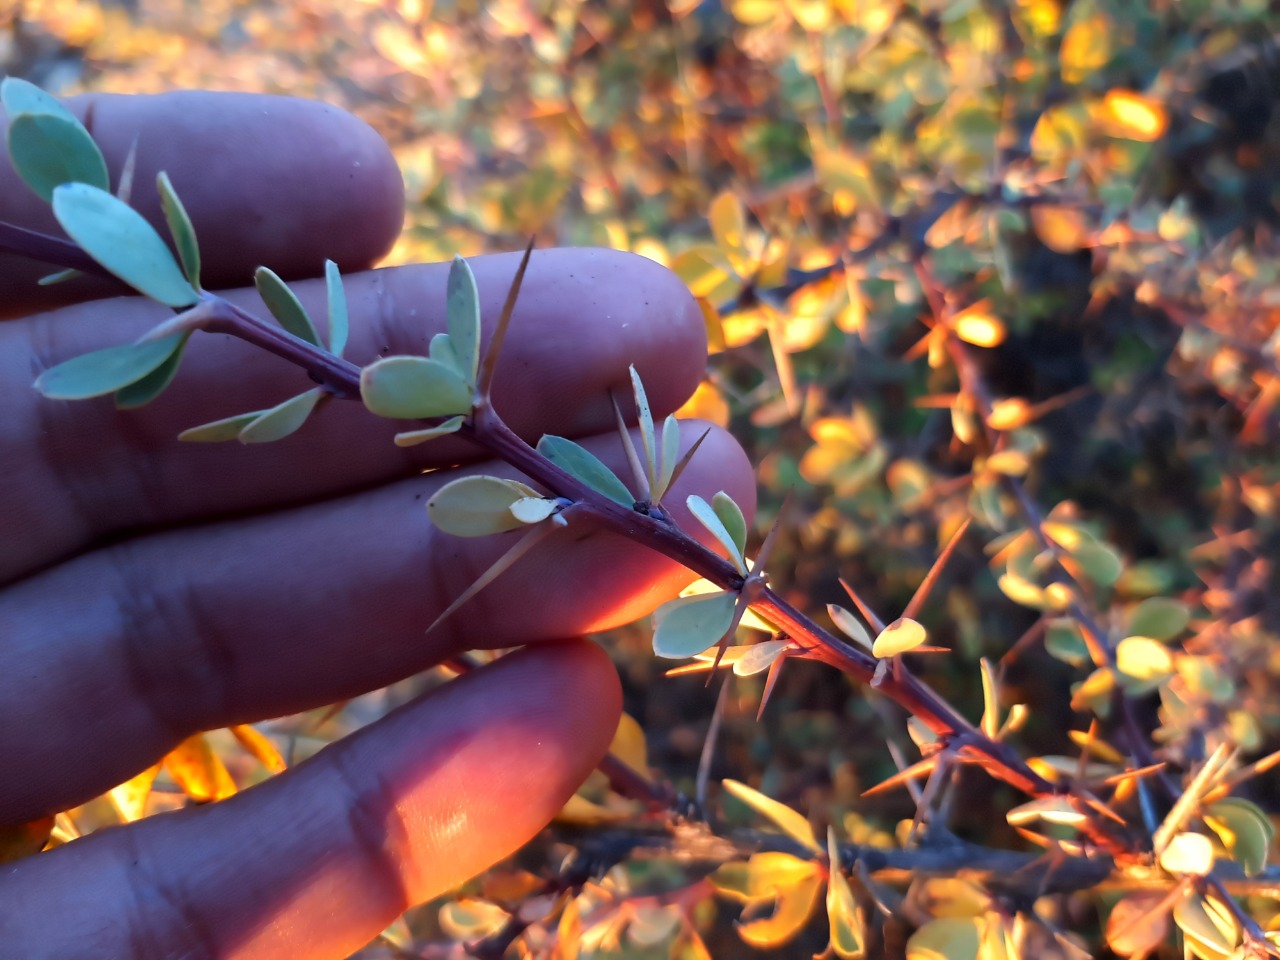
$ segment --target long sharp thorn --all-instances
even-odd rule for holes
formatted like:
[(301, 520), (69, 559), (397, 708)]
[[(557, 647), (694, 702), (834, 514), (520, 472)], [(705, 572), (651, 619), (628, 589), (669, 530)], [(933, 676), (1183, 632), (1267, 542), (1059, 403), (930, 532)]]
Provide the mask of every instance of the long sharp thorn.
[(862, 792), (861, 796), (865, 798), (876, 796), (911, 782), (920, 777), (930, 774), (937, 765), (938, 761), (938, 756), (932, 756), (919, 761), (876, 785)]
[(933, 565), (913, 595), (902, 614), (904, 618), (914, 618), (923, 605), (953, 553), (972, 521), (972, 517), (967, 517), (949, 540)]
[(623, 447), (634, 478), (636, 483), (636, 490), (639, 500), (648, 501), (650, 492), (646, 471), (641, 461), (614, 394), (610, 390), (610, 397)]
[(883, 631), (886, 625), (856, 593), (853, 589), (843, 578), (839, 578), (839, 582), (854, 603), (867, 621), (878, 633)]
[(547, 535), (558, 528), (550, 523), (536, 525), (531, 529), (509, 549), (439, 615), (426, 631), (428, 635), (464, 604), (488, 585)]
[(492, 338), (485, 356), (477, 383), (476, 394), (477, 400), (482, 403), (487, 402), (496, 366), (510, 321), (522, 284), (528, 263), (534, 246), (535, 238), (531, 237), (513, 279)]
[(716, 655), (712, 665), (712, 673), (708, 677), (706, 686), (709, 686), (714, 672), (719, 666), (729, 643), (730, 638), (733, 637), (749, 604), (745, 590), (739, 593), (735, 603), (734, 611), (729, 628), (718, 643)]
[(709, 434), (711, 428), (708, 428), (690, 447), (678, 462), (667, 485), (667, 491), (673, 488), (687, 465), (699, 447)]
[(721, 685), (701, 753), (695, 783), (695, 799), (701, 812), (707, 810), (707, 795), (713, 756), (721, 727), (727, 700), (729, 678), (726, 674)]
[(756, 722), (760, 721), (766, 706), (770, 699), (781, 671), (782, 666), (787, 657), (784, 651), (770, 664), (760, 703), (757, 711)]

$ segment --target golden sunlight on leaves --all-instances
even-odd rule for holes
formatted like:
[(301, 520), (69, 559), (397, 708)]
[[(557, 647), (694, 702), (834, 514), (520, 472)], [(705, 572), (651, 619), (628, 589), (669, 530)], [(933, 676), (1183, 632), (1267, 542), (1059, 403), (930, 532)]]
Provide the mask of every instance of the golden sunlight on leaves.
[(1006, 330), (1003, 322), (992, 313), (990, 301), (983, 299), (951, 317), (950, 326), (958, 337), (968, 343), (983, 347), (994, 347), (1003, 342), (1006, 336)]
[(872, 655), (881, 659), (892, 657), (908, 652), (922, 645), (926, 639), (926, 630), (916, 621), (909, 618), (900, 618), (887, 625), (874, 640), (872, 647)]
[(1097, 71), (1106, 66), (1111, 57), (1114, 26), (1109, 17), (1102, 11), (1074, 21), (1068, 29), (1062, 40), (1060, 58), (1062, 79), (1068, 83), (1082, 83)]
[(1095, 114), (1101, 123), (1105, 132), (1110, 135), (1145, 142), (1157, 140), (1163, 135), (1168, 123), (1167, 115), (1161, 103), (1153, 98), (1131, 91), (1118, 89), (1107, 91)]
[(1091, 233), (1087, 219), (1081, 211), (1072, 207), (1040, 204), (1033, 207), (1030, 212), (1032, 226), (1040, 240), (1053, 251), (1066, 254), (1073, 253), (1089, 244)]
[(236, 787), (222, 761), (213, 751), (205, 735), (197, 734), (185, 740), (164, 757), (162, 763), (164, 769), (187, 795), (198, 801), (211, 801), (224, 799), (236, 793)]

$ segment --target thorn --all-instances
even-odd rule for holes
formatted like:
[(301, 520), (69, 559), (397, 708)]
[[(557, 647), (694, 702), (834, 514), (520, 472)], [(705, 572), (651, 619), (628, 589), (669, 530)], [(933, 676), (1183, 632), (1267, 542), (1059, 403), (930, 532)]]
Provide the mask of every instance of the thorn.
[(904, 609), (902, 617), (914, 619), (935, 585), (941, 573), (950, 559), (963, 536), (972, 522), (972, 517), (967, 517), (950, 539)]
[(650, 497), (650, 489), (646, 472), (642, 464), (612, 389), (609, 394), (614, 411), (617, 425), (625, 453), (636, 483), (637, 501), (648, 501)]
[(839, 578), (839, 582), (868, 623), (879, 633), (884, 631), (886, 625), (862, 599), (857, 595), (853, 589), (843, 578)]
[(707, 797), (712, 761), (727, 701), (729, 677), (726, 675), (721, 685), (700, 756), (695, 783), (695, 800), (700, 810), (707, 810)]
[(755, 561), (752, 565), (751, 574), (756, 575), (757, 571), (761, 570), (767, 562), (776, 543), (777, 536), (782, 526), (782, 522), (788, 510), (791, 501), (792, 489), (789, 488), (787, 492), (771, 527), (757, 554)]
[(866, 798), (875, 796), (885, 793), (902, 785), (906, 785), (923, 776), (930, 775), (939, 762), (939, 756), (933, 756), (920, 760), (882, 782), (862, 792), (861, 797)]
[(488, 404), (489, 394), (496, 366), (510, 321), (523, 281), (526, 270), (536, 238), (531, 236), (511, 284), (493, 336), (485, 355), (476, 388), (476, 404)]
[(669, 491), (674, 486), (687, 465), (692, 458), (694, 454), (709, 434), (711, 428), (708, 428), (691, 446), (677, 464), (673, 471), (671, 478), (667, 485)]
[(538, 524), (529, 530), (473, 583), (442, 612), (426, 630), (428, 635), (464, 604), (487, 586), (548, 534), (559, 528), (551, 524)]
[(770, 665), (760, 703), (757, 711), (756, 722), (760, 721), (766, 706), (772, 694), (781, 671), (782, 665), (788, 657), (784, 650)]

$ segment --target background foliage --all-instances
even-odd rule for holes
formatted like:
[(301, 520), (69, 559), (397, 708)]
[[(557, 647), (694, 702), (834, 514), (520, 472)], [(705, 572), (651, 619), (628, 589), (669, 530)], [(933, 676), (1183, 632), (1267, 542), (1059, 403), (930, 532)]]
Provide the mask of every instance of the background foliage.
[[(802, 610), (844, 602), (838, 576), (892, 620), (965, 515), (978, 520), (918, 617), (949, 655), (921, 658), (920, 671), (971, 718), (984, 711), (978, 658), (994, 663), (1001, 706), (1032, 705), (1012, 741), (1046, 766), (1074, 769), (1084, 744), (1098, 762), (1113, 761), (1108, 696), (1072, 690), (1093, 672), (1074, 614), (1048, 586), (1056, 578), (1015, 535), (1036, 525), (1028, 503), (1057, 522), (1071, 587), (1115, 646), (1143, 598), (1171, 598), (1191, 619), (1119, 673), (1160, 758), (1181, 774), (1225, 744), (1242, 751), (1236, 768), (1280, 748), (1277, 543), (1280, 262), (1273, 232), (1280, 222), (1280, 9), (1264, 0), (1148, 4), (1118, 0), (798, 0), (431, 3), (427, 0), (22, 0), (0, 13), (0, 68), (63, 94), (83, 89), (134, 92), (200, 86), (286, 93), (333, 101), (364, 117), (391, 141), (408, 183), (406, 228), (391, 263), (513, 248), (536, 230), (540, 244), (605, 244), (667, 262), (703, 301), (714, 352), (706, 383), (685, 411), (730, 425), (758, 465), (762, 500), (756, 544), (789, 489), (797, 506), (769, 569)], [(898, 709), (817, 664), (790, 664), (757, 725), (763, 674), (731, 683), (711, 775), (747, 781), (845, 839), (888, 847), (916, 805), (906, 791), (860, 795), (898, 770), (886, 741), (915, 758)], [(424, 676), (333, 710), (194, 739), (147, 780), (61, 818), (65, 834), (242, 788), (325, 744), (436, 681)], [(629, 956), (700, 956), (695, 928), (715, 956), (740, 955), (732, 904), (702, 894), (662, 898), (691, 879), (671, 863), (634, 861), (608, 881), (633, 891), (636, 908), (595, 935)], [(664, 679), (642, 627), (609, 640), (655, 769), (690, 794), (716, 698), (699, 676)], [(572, 823), (631, 816), (629, 805), (592, 782), (570, 821), (465, 892), (511, 910), (575, 844)], [(1005, 818), (1019, 796), (968, 770), (946, 783), (940, 821), (962, 838), (993, 847), (1030, 848)], [(368, 953), (418, 952), (501, 928), (508, 915), (470, 901), (415, 909)], [(1036, 950), (1071, 955), (1060, 930), (1090, 953), (1102, 953), (1107, 912), (1126, 887), (1113, 879), (1112, 889), (1039, 899)], [(938, 912), (917, 884), (893, 918), (875, 925), (874, 950), (900, 955), (913, 928)], [(1263, 770), (1238, 792), (1275, 812), (1280, 775)], [(801, 957), (823, 950), (828, 932), (819, 916), (784, 948)], [(1248, 902), (1264, 926), (1277, 911), (1274, 882)], [(724, 801), (729, 826), (759, 823), (744, 805)]]

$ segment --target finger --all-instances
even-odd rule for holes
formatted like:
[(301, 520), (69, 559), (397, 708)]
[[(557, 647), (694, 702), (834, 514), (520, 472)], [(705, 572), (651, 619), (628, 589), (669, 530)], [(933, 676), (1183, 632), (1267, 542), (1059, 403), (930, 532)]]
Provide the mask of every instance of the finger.
[[(284, 276), (319, 275), (327, 257), (349, 271), (368, 267), (388, 252), (403, 223), (403, 185), (393, 156), (383, 139), (363, 121), (335, 107), (296, 98), (183, 90), (152, 96), (91, 94), (71, 99), (67, 105), (80, 116), (105, 154), (114, 189), (127, 156), (136, 143), (136, 162), (131, 203), (167, 236), (155, 186), (156, 173), (166, 170), (190, 215), (201, 245), (203, 282), (210, 289), (251, 282), (253, 268), (264, 262)], [(121, 290), (118, 286), (93, 278), (38, 288), (35, 280), (58, 267), (11, 255), (0, 255), (0, 318)], [(19, 180), (6, 155), (0, 156), (0, 220), (59, 236), (63, 235), (48, 205)], [(0, 110), (0, 135), (9, 124)]]
[(74, 956), (91, 944), (94, 955), (111, 957), (232, 956), (253, 960), (344, 957), (365, 944), (407, 907), (451, 889), (521, 846), (551, 819), (606, 751), (618, 719), (621, 696), (615, 672), (599, 648), (575, 642), (522, 651), (448, 685), (324, 751), (312, 760), (228, 801), (109, 830), (18, 863), (0, 879), (0, 939), (11, 956)]
[[(693, 578), (685, 568), (623, 537), (575, 524), (551, 536), (430, 634), (425, 632), (439, 614), (520, 537), (519, 533), (478, 539), (442, 535), (424, 516), (423, 505), (433, 490), (456, 474), (431, 474), (329, 502), (188, 531), (159, 534), (87, 554), (0, 593), (0, 664), (0, 730), (0, 823), (25, 822), (89, 799), (147, 767), (192, 732), (301, 711), (377, 688), (464, 649), (507, 646), (603, 630), (641, 617)], [(682, 508), (688, 494), (728, 490), (750, 517), (755, 497), (751, 467), (731, 436), (716, 430), (709, 435), (665, 503), (685, 530), (711, 538)], [(625, 465), (616, 436), (597, 438), (589, 446), (620, 472)], [(689, 422), (682, 432), (686, 448), (703, 430)], [(485, 465), (485, 473), (514, 475), (505, 465)]]
[[(108, 401), (47, 401), (32, 390), (33, 371), (90, 350), (129, 341), (165, 314), (138, 300), (117, 300), (71, 307), (50, 315), (0, 326), (0, 401), (6, 411), (0, 448), (5, 453), (5, 484), (0, 490), (0, 529), (24, 529), (24, 536), (0, 542), (0, 582), (76, 551), (106, 533), (304, 501), (399, 477), (421, 466), (448, 464), (477, 453), (462, 441), (444, 440), (407, 451), (392, 445), (392, 435), (416, 424), (375, 418), (356, 401), (331, 402), (296, 434), (278, 443), (253, 447), (177, 443), (181, 429), (228, 415), (268, 407), (315, 385), (304, 374), (275, 357), (228, 338), (198, 336), (170, 392), (142, 410), (120, 412)], [(701, 313), (681, 282), (662, 267), (642, 257), (602, 250), (552, 250), (534, 253), (497, 372), (494, 403), (513, 428), (533, 442), (545, 431), (573, 436), (610, 428), (614, 419), (608, 391), (631, 395), (628, 364), (636, 363), (658, 416), (675, 409), (692, 392), (705, 369), (705, 330)], [(425, 354), (431, 334), (442, 330), (447, 264), (362, 274), (348, 282), (354, 326), (350, 356), (365, 363), (386, 352)], [(474, 260), (486, 328), (496, 322), (519, 256), (501, 255)], [(325, 316), (323, 282), (297, 286), (316, 316)]]

